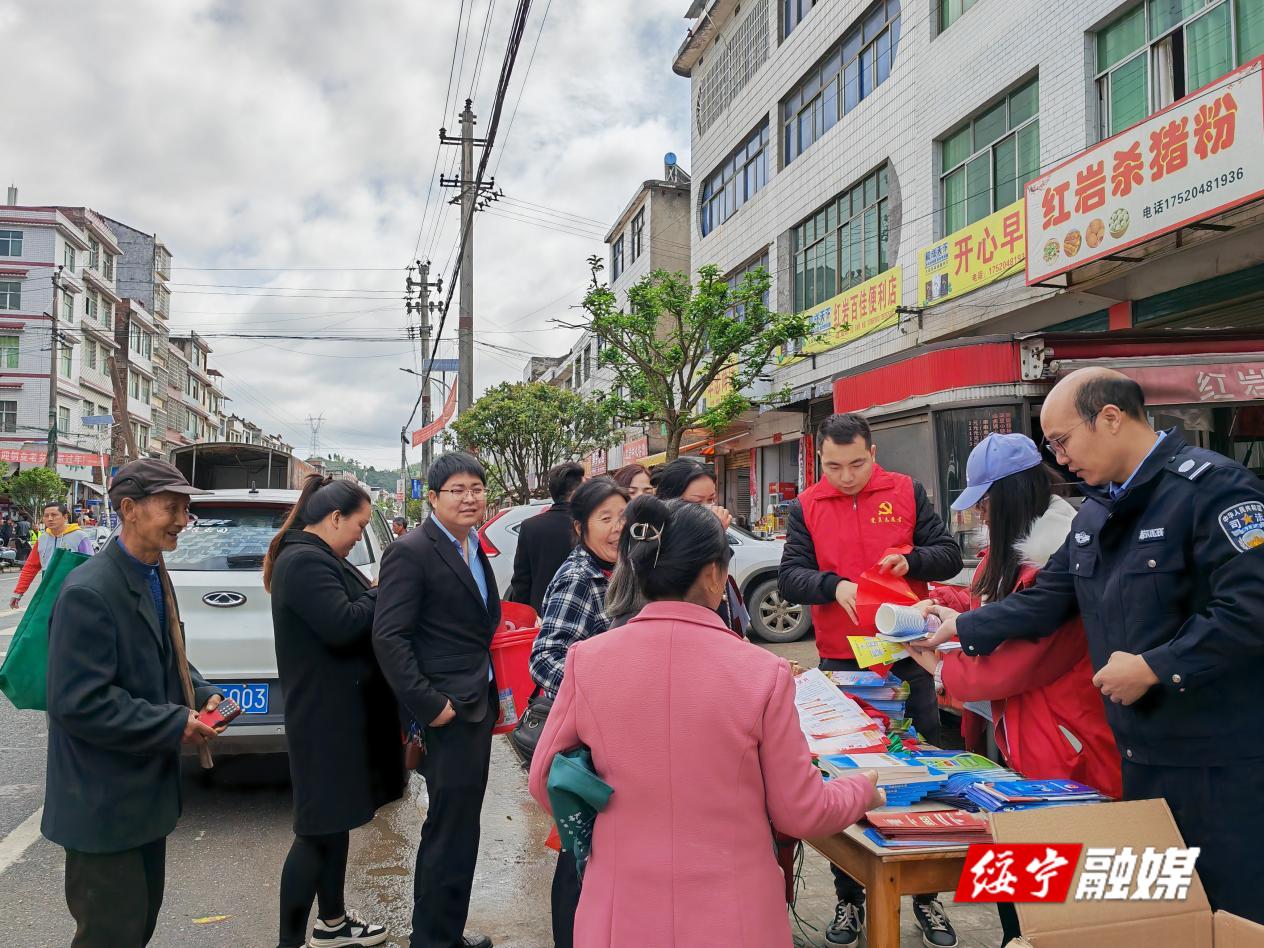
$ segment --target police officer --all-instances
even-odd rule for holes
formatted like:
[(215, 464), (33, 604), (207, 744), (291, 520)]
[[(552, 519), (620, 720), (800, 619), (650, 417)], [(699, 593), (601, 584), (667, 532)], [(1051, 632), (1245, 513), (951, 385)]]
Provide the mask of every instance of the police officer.
[(1067, 540), (1028, 589), (950, 621), (926, 643), (930, 648), (956, 633), (968, 654), (988, 654), (1007, 639), (1048, 636), (1078, 608), (1087, 633), (1095, 676), (1123, 761), (1123, 798), (1167, 800), (1187, 845), (1202, 848), (1196, 866), (1213, 907), (1264, 923), (1264, 902), (1257, 887), (1264, 870), (1264, 700), (1264, 486), (1250, 471), (1231, 459), (1187, 444), (1175, 430), (1156, 433), (1146, 419), (1142, 387), (1118, 372), (1086, 368), (1068, 375), (1051, 392), (1040, 413), (1048, 450), (1082, 480), (1085, 497)]

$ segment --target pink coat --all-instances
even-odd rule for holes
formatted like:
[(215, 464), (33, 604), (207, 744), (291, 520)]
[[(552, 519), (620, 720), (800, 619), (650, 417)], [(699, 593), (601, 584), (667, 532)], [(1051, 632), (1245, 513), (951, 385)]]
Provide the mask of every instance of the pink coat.
[(710, 610), (682, 602), (655, 602), (626, 625), (574, 645), (568, 653), (564, 680), (535, 754), (530, 776), (530, 793), (548, 809), (546, 782), (554, 755), (582, 744), (591, 748), (595, 769), (614, 789), (607, 808), (599, 814), (575, 924), (576, 948), (693, 948), (720, 940), (732, 948), (773, 948), (792, 945), (782, 873), (776, 861), (769, 821), (784, 833), (801, 838), (837, 833), (862, 816), (871, 791), (864, 777), (824, 783), (812, 765), (794, 705), (794, 686), (787, 661), (735, 637)]

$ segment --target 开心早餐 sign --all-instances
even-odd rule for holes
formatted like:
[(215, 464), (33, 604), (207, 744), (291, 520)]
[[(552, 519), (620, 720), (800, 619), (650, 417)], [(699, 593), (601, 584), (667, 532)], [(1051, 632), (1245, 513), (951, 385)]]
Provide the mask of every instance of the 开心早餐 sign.
[(898, 321), (902, 290), (902, 267), (896, 265), (804, 312), (813, 325), (811, 334), (780, 351), (775, 358), (777, 366), (790, 364), (804, 357), (833, 349), (880, 329), (893, 325)]
[(1264, 60), (1262, 56), (1138, 124), (1096, 145), (1027, 185), (1025, 196), (1028, 229), (1027, 284), (1037, 283), (1247, 202), (1264, 194), (1264, 164), (1259, 157), (1264, 146)]
[(1020, 200), (948, 235), (944, 239), (918, 251), (918, 306), (931, 306), (962, 295), (1018, 272), (1023, 267), (1026, 251), (1026, 226), (1023, 201)]

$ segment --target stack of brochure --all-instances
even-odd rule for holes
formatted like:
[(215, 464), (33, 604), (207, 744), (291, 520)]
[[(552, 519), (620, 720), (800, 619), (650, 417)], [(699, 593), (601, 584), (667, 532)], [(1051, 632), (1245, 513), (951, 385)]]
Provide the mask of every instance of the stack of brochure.
[(1026, 809), (1059, 805), (1106, 802), (1106, 797), (1096, 790), (1079, 782), (1070, 780), (1018, 780), (992, 782), (979, 781), (965, 792), (983, 809), (993, 812)]
[(942, 810), (900, 812), (872, 811), (865, 815), (868, 827), (863, 831), (868, 838), (885, 847), (939, 847), (991, 842), (990, 829), (986, 815), (956, 809)]
[(862, 700), (892, 719), (904, 719), (909, 692), (909, 685), (893, 674), (881, 675), (872, 671), (859, 670), (855, 671), (832, 671), (824, 673), (845, 695)]
[(845, 776), (857, 770), (871, 770), (877, 772), (877, 785), (886, 792), (887, 806), (905, 806), (919, 801), (943, 785), (945, 779), (932, 769), (905, 756), (886, 754), (849, 754), (822, 757), (818, 765), (830, 777)]
[(796, 703), (800, 726), (807, 740), (809, 750), (816, 756), (854, 752), (884, 751), (887, 745), (885, 736), (877, 722), (866, 714), (860, 706), (831, 683), (819, 669), (811, 669), (795, 677)]

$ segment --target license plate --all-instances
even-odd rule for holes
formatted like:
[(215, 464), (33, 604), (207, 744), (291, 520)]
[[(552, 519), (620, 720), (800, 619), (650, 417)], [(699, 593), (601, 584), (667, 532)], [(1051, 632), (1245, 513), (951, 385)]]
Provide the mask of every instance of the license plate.
[(218, 685), (225, 698), (235, 700), (242, 709), (244, 714), (267, 714), (269, 709), (269, 685), (265, 683), (235, 683)]

